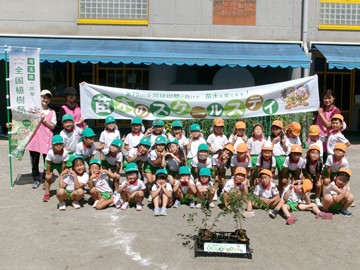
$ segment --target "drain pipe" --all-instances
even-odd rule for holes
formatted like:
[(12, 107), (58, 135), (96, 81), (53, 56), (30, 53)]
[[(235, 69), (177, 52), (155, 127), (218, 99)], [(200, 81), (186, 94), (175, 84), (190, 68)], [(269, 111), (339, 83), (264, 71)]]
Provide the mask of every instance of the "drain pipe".
[[(311, 53), (309, 52), (307, 36), (308, 34), (308, 15), (309, 5), (308, 0), (303, 0), (302, 3), (302, 35), (301, 37), (302, 41), (303, 49), (306, 55), (311, 59)], [(305, 77), (309, 76), (310, 70), (311, 69), (303, 69), (303, 77)]]

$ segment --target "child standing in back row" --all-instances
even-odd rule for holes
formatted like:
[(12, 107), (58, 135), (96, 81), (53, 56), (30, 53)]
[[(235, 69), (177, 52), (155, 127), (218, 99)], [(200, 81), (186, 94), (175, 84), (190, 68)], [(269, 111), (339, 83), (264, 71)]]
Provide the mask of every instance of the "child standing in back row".
[(74, 120), (72, 115), (68, 114), (64, 114), (62, 118), (62, 123), (63, 129), (60, 133), (60, 136), (63, 137), (64, 141), (64, 148), (71, 154), (75, 152), (76, 146), (78, 142), (81, 135), (82, 129), (81, 129), (75, 125), (74, 124)]
[(190, 137), (187, 146), (187, 156), (188, 160), (187, 164), (190, 168), (191, 167), (192, 159), (196, 157), (198, 152), (198, 148), (200, 144), (206, 144), (206, 143), (205, 139), (201, 136), (200, 128), (199, 124), (192, 124), (190, 127)]
[(224, 120), (221, 118), (215, 118), (213, 122), (213, 133), (208, 136), (206, 143), (208, 144), (209, 148), (210, 154), (214, 155), (224, 148), (224, 147), (228, 142), (228, 141), (227, 137), (223, 134), (224, 128)]
[(112, 116), (107, 116), (105, 119), (105, 130), (101, 132), (99, 140), (100, 143), (98, 148), (96, 149), (102, 152), (100, 152), (101, 159), (104, 154), (103, 150), (109, 148), (111, 144), (114, 139), (120, 139), (120, 133), (118, 129), (116, 127), (116, 122), (114, 117)]

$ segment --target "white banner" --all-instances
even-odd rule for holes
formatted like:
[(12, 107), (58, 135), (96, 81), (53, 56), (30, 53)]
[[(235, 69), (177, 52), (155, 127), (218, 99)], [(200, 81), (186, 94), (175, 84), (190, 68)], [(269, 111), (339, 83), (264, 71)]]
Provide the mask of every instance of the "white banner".
[(113, 116), (117, 119), (131, 119), (135, 116), (150, 120), (155, 118), (170, 119), (189, 119), (198, 118), (211, 119), (217, 117), (222, 117), (226, 119), (248, 118), (252, 117), (296, 113), (314, 111), (318, 110), (319, 106), (319, 101), (318, 80), (317, 75), (313, 76), (279, 83), (252, 87), (220, 90), (196, 91), (174, 91), (140, 90), (107, 87), (85, 83), (80, 84), (81, 110), (83, 117), (87, 119), (102, 119), (109, 115)]
[(41, 101), (40, 92), (40, 80), (39, 71), (40, 67), (39, 62), (39, 49), (30, 48), (8, 47), (7, 51), (9, 55), (9, 75), (10, 97), (10, 106), (12, 113), (12, 120), (11, 139), (10, 143), (11, 147), (11, 156), (19, 160), (21, 160), (26, 146), (40, 122)]

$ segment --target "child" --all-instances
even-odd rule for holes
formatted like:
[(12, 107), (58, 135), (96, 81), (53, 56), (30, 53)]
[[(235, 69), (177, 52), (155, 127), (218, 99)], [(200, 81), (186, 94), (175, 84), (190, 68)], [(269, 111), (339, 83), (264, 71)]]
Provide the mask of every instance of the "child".
[(288, 149), (288, 153), (289, 153), (290, 147), (295, 144), (297, 145), (301, 145), (301, 141), (299, 137), (299, 136), (301, 132), (301, 124), (297, 122), (294, 121), (285, 127), (285, 131), (287, 139), (289, 140), (290, 146)]
[(57, 197), (59, 201), (59, 210), (62, 211), (66, 210), (66, 201), (72, 202), (72, 206), (76, 209), (82, 208), (79, 202), (84, 196), (84, 192), (83, 187), (87, 185), (89, 178), (88, 174), (85, 171), (85, 165), (83, 157), (79, 155), (73, 155), (71, 162), (71, 167), (63, 170), (60, 176), (59, 183), (59, 188), (57, 192)]
[(200, 126), (197, 124), (192, 124), (190, 127), (190, 137), (187, 146), (187, 155), (188, 161), (187, 165), (190, 167), (191, 167), (192, 159), (196, 157), (197, 156), (198, 148), (200, 144), (206, 144), (206, 143), (205, 139), (201, 136), (200, 130)]
[(62, 123), (63, 129), (60, 133), (60, 136), (62, 136), (64, 140), (64, 148), (70, 153), (68, 154), (72, 154), (75, 152), (76, 146), (79, 141), (82, 131), (78, 126), (74, 125), (74, 120), (72, 115), (70, 114), (64, 114), (62, 118)]
[(111, 170), (114, 174), (115, 177), (113, 178), (114, 184), (114, 191), (118, 190), (120, 178), (120, 172), (121, 164), (123, 159), (123, 155), (121, 151), (122, 145), (122, 140), (118, 138), (114, 138), (109, 148), (105, 148), (101, 151), (105, 154), (101, 162), (102, 168)]
[(46, 163), (45, 164), (45, 169), (46, 173), (45, 178), (45, 193), (43, 197), (43, 202), (48, 202), (50, 199), (50, 187), (52, 179), (53, 174), (53, 170), (56, 169), (60, 175), (65, 168), (66, 162), (69, 158), (68, 152), (64, 149), (64, 142), (63, 138), (59, 135), (55, 135), (52, 139), (52, 148), (49, 150), (47, 155), (45, 159)]
[(144, 136), (149, 138), (152, 146), (153, 145), (154, 145), (157, 137), (163, 135), (164, 133), (164, 122), (160, 119), (154, 119), (152, 123), (152, 127), (146, 130)]
[(215, 182), (214, 187), (216, 191), (220, 194), (223, 187), (224, 187), (225, 183), (225, 178), (226, 170), (230, 168), (231, 160), (232, 157), (234, 153), (234, 148), (232, 144), (229, 143), (225, 145), (223, 149), (219, 151), (219, 153), (213, 156), (212, 159), (212, 166), (215, 177)]
[(131, 133), (129, 133), (126, 137), (124, 141), (124, 148), (127, 152), (128, 151), (132, 148), (136, 147), (140, 142), (144, 135), (141, 131), (142, 123), (142, 119), (139, 117), (134, 117), (131, 121)]
[(262, 147), (262, 149), (261, 153), (258, 157), (258, 159), (256, 163), (257, 170), (255, 172), (253, 176), (255, 177), (255, 185), (257, 185), (260, 183), (260, 179), (258, 177), (258, 173), (256, 172), (259, 172), (264, 169), (266, 169), (270, 170), (272, 174), (274, 174), (276, 163), (276, 161), (273, 155), (273, 146), (271, 142), (269, 141), (265, 141)]
[(100, 154), (101, 159), (104, 154), (103, 150), (110, 147), (111, 144), (114, 139), (120, 139), (120, 133), (116, 126), (116, 122), (114, 117), (112, 116), (107, 116), (105, 119), (105, 127), (104, 131), (101, 132), (99, 140), (99, 146), (96, 150), (101, 151)]
[(250, 138), (249, 139), (247, 143), (249, 151), (251, 158), (252, 169), (251, 170), (251, 177), (250, 186), (253, 187), (254, 185), (254, 181), (255, 177), (252, 176), (255, 174), (256, 166), (257, 159), (261, 152), (262, 146), (265, 140), (264, 139), (264, 128), (261, 123), (256, 123), (253, 127), (252, 137)]
[(235, 171), (233, 179), (228, 180), (225, 185), (223, 191), (223, 196), (220, 196), (220, 201), (222, 201), (227, 208), (228, 204), (228, 193), (231, 191), (235, 190), (245, 196), (244, 200), (247, 206), (246, 213), (245, 211), (244, 216), (249, 218), (255, 216), (255, 212), (251, 210), (253, 210), (251, 201), (247, 200), (246, 195), (247, 197), (248, 191), (248, 182), (246, 178), (246, 169), (242, 167), (237, 167)]
[(237, 167), (244, 167), (247, 171), (246, 178), (247, 178), (252, 168), (251, 160), (248, 154), (248, 148), (247, 144), (243, 143), (240, 143), (237, 147), (236, 151), (236, 155), (235, 155), (232, 157), (230, 167), (231, 165), (231, 175), (233, 176)]
[(174, 121), (172, 124), (172, 127), (171, 132), (168, 137), (170, 139), (175, 139), (175, 137), (178, 141), (179, 146), (184, 152), (186, 156), (187, 147), (186, 149), (186, 147), (188, 143), (188, 139), (186, 138), (185, 133), (183, 129), (183, 125), (178, 121)]
[(348, 168), (349, 164), (347, 158), (345, 157), (346, 149), (346, 145), (343, 143), (336, 143), (334, 148), (333, 151), (333, 155), (329, 155), (327, 158), (325, 165), (326, 169), (324, 171), (324, 189), (330, 182), (334, 181), (334, 177), (336, 176), (340, 169), (341, 168)]
[(96, 134), (95, 134), (91, 128), (86, 128), (82, 131), (82, 135), (81, 142), (78, 143), (75, 150), (75, 154), (78, 155), (82, 155), (87, 163), (88, 164), (94, 157), (96, 153), (96, 148), (94, 142)]
[(352, 213), (350, 213), (347, 209), (351, 206), (354, 201), (354, 196), (350, 191), (348, 183), (352, 174), (351, 169), (341, 168), (337, 174), (333, 182), (329, 184), (324, 193), (323, 203), (323, 207), (325, 211), (335, 212), (337, 211), (343, 215), (347, 217), (352, 217)]
[(271, 134), (268, 139), (268, 140), (272, 142), (273, 148), (273, 154), (275, 158), (276, 162), (276, 166), (278, 173), (278, 179), (282, 179), (283, 177), (283, 166), (286, 156), (287, 151), (290, 147), (290, 143), (286, 136), (285, 135), (283, 129), (283, 122), (280, 120), (274, 120), (271, 127)]
[(278, 205), (281, 201), (280, 195), (278, 190), (276, 186), (273, 181), (273, 172), (267, 169), (262, 169), (259, 174), (259, 177), (261, 182), (255, 187), (254, 194), (260, 197), (260, 199), (266, 203), (269, 207), (271, 209), (273, 209), (269, 211), (269, 216), (274, 219), (278, 213), (278, 212), (282, 205)]
[(191, 166), (192, 175), (194, 176), (196, 182), (198, 180), (199, 176), (199, 170), (202, 168), (207, 168), (211, 169), (211, 160), (209, 156), (209, 148), (207, 144), (200, 144), (198, 148), (197, 155), (197, 156), (192, 159)]
[(302, 148), (300, 145), (294, 144), (291, 147), (291, 151), (289, 155), (285, 160), (283, 166), (284, 171), (284, 175), (283, 179), (279, 179), (279, 188), (280, 192), (282, 192), (285, 185), (286, 185), (290, 182), (292, 182), (296, 179), (300, 179), (300, 176), (304, 161), (302, 157)]
[(308, 149), (306, 158), (303, 163), (302, 171), (303, 173), (303, 177), (312, 181), (315, 186), (315, 198), (314, 203), (319, 207), (323, 206), (321, 204), (320, 198), (323, 184), (323, 180), (321, 175), (322, 171), (323, 164), (320, 157), (320, 147), (316, 144), (312, 144)]
[(331, 119), (331, 129), (328, 134), (327, 145), (327, 151), (328, 155), (333, 155), (334, 153), (334, 148), (337, 142), (338, 143), (344, 143), (348, 148), (350, 145), (350, 143), (345, 137), (342, 133), (343, 122), (344, 120), (343, 116), (339, 114), (335, 114)]
[[(147, 182), (146, 184), (147, 190), (150, 194), (150, 189), (152, 184), (155, 180), (155, 174), (158, 169), (162, 168), (162, 164), (163, 156), (167, 153), (165, 148), (167, 142), (166, 137), (161, 135), (161, 136), (156, 136), (154, 149), (150, 151), (148, 157), (147, 161), (144, 165), (144, 172), (146, 176)], [(152, 199), (150, 195), (148, 199), (150, 203)]]
[[(331, 220), (333, 215), (330, 213), (321, 212), (315, 203), (311, 203), (309, 196), (309, 192), (311, 191), (313, 186), (312, 182), (308, 178), (303, 180), (299, 180), (294, 182), (295, 183), (290, 184), (285, 188), (283, 193), (282, 198), (285, 202), (281, 208), (286, 219), (286, 224), (290, 225), (295, 223), (298, 220), (290, 214), (290, 211), (304, 211), (310, 209), (316, 216), (316, 218), (323, 219)], [(300, 200), (305, 200), (306, 203), (300, 203)]]
[[(204, 167), (199, 170), (199, 180), (195, 180), (196, 186), (196, 196), (199, 200), (203, 200), (205, 196), (209, 196), (209, 202), (212, 202), (208, 205), (213, 208), (215, 206), (213, 202), (213, 198), (215, 193), (215, 191), (213, 187), (213, 183), (211, 180), (211, 171), (208, 167)], [(198, 209), (202, 208), (201, 207), (201, 203), (197, 203), (195, 207)]]
[[(167, 214), (167, 207), (170, 207), (172, 204), (172, 188), (170, 184), (167, 180), (167, 175), (168, 177), (167, 171), (164, 169), (158, 169), (156, 172), (156, 177), (155, 182), (152, 187), (151, 190), (151, 195), (153, 199), (154, 208), (154, 212), (153, 215), (156, 216), (166, 216)], [(161, 206), (161, 209), (158, 207)]]
[(113, 177), (111, 171), (107, 170), (101, 170), (101, 162), (97, 159), (92, 159), (89, 164), (90, 177), (88, 183), (90, 190), (90, 194), (94, 201), (93, 207), (97, 210), (105, 209), (107, 207), (113, 204), (117, 205), (120, 198), (117, 196), (113, 196), (113, 191), (108, 182), (109, 178)]
[(320, 157), (322, 160), (323, 156), (323, 143), (320, 139), (320, 130), (319, 126), (315, 125), (311, 125), (309, 128), (308, 132), (308, 136), (307, 145), (309, 147), (312, 145), (317, 145), (319, 149), (320, 153)]
[(210, 154), (214, 154), (218, 153), (218, 151), (222, 150), (224, 146), (228, 143), (228, 141), (227, 137), (223, 134), (224, 128), (224, 120), (219, 117), (214, 119), (213, 124), (213, 133), (209, 135), (209, 136), (206, 141), (209, 147)]
[(144, 137), (140, 139), (139, 145), (135, 146), (137, 147), (132, 148), (127, 152), (125, 156), (128, 163), (133, 162), (137, 163), (138, 167), (141, 168), (142, 164), (147, 161), (148, 157), (148, 153), (150, 149), (151, 145), (150, 139)]
[[(180, 201), (182, 201), (185, 199), (189, 199), (191, 195), (192, 196), (195, 196), (196, 192), (196, 188), (194, 180), (191, 174), (190, 168), (187, 166), (181, 166), (179, 169), (179, 180), (176, 180), (176, 181), (173, 187), (173, 192), (174, 196), (176, 199), (174, 203), (173, 208), (178, 208), (180, 205)], [(194, 208), (196, 206), (195, 205), (194, 201), (190, 201), (190, 208)]]
[(246, 124), (244, 122), (240, 121), (238, 121), (235, 125), (234, 131), (233, 132), (230, 136), (229, 139), (229, 141), (234, 147), (235, 150), (239, 144), (242, 143), (247, 143), (248, 138), (245, 133), (246, 128)]
[(120, 203), (120, 199), (115, 205), (118, 209), (121, 205), (121, 210), (126, 210), (129, 206), (130, 201), (136, 201), (136, 210), (140, 212), (143, 208), (142, 202), (144, 197), (144, 192), (146, 188), (145, 184), (138, 178), (138, 167), (136, 163), (129, 163), (126, 168), (126, 174), (127, 180), (122, 183), (118, 190), (119, 193), (121, 194), (122, 204)]
[(180, 166), (186, 165), (186, 160), (185, 155), (183, 151), (179, 146), (179, 142), (177, 138), (168, 138), (166, 149), (166, 154), (163, 155), (162, 159), (162, 163), (161, 167), (167, 168), (166, 169), (168, 173), (168, 178), (171, 185), (174, 186), (175, 182), (175, 181), (178, 177), (179, 170)]

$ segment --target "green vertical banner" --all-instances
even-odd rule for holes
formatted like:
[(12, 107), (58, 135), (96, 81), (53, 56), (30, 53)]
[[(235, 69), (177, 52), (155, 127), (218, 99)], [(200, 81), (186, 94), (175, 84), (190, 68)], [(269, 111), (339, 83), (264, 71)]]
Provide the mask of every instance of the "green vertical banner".
[(20, 160), (22, 159), (26, 146), (30, 140), (40, 123), (41, 102), (40, 91), (40, 80), (39, 49), (35, 48), (17, 47), (7, 47), (5, 51), (8, 53), (9, 65), (9, 72), (10, 106), (12, 117), (12, 126), (9, 139), (10, 143), (9, 152), (10, 150), (10, 156)]

